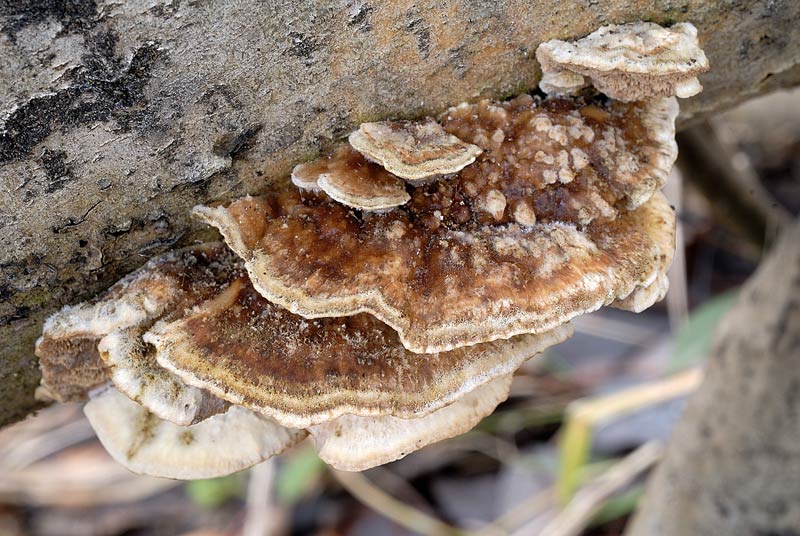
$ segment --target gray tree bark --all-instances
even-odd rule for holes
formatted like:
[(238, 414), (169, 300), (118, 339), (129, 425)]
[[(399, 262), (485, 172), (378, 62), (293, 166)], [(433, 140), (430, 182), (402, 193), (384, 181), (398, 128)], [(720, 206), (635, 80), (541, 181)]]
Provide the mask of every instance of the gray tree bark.
[(800, 82), (800, 6), (795, 0), (706, 2), (605, 0), (548, 2), (323, 0), (317, 1), (63, 0), (0, 0), (0, 344), (0, 425), (22, 417), (34, 407), (33, 392), (39, 376), (32, 347), (45, 317), (65, 304), (78, 302), (99, 292), (155, 254), (201, 237), (204, 231), (187, 217), (193, 204), (252, 193), (285, 178), (293, 165), (327, 150), (361, 121), (428, 115), (465, 100), (508, 97), (536, 88), (539, 74), (533, 51), (542, 40), (579, 37), (606, 23), (647, 20), (664, 24), (692, 20), (714, 69), (701, 78), (706, 91), (684, 104), (684, 119), (731, 105), (749, 95)]
[(715, 335), (715, 344), (703, 384), (690, 401), (670, 440), (666, 457), (649, 480), (644, 500), (628, 531), (628, 536), (767, 535), (798, 535), (800, 530), (800, 224), (799, 220), (781, 239), (768, 258), (745, 287), (738, 303), (725, 318)]

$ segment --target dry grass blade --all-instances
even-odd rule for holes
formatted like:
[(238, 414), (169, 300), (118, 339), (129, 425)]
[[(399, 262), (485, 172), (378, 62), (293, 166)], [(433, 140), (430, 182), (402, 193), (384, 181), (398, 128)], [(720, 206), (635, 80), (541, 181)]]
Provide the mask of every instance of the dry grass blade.
[(5, 472), (0, 480), (0, 502), (50, 507), (81, 507), (128, 503), (152, 496), (179, 485), (178, 481), (135, 475), (131, 473), (110, 458), (98, 443), (90, 443), (68, 449), (50, 458), (35, 463), (20, 470)]
[(72, 446), (94, 437), (94, 431), (85, 419), (80, 419), (63, 424), (51, 430), (19, 442), (11, 448), (4, 449), (0, 458), (0, 468), (6, 471), (13, 471), (22, 469), (40, 460)]
[(415, 532), (427, 535), (444, 536), (464, 536), (471, 533), (452, 526), (417, 509), (397, 500), (374, 485), (360, 473), (339, 471), (332, 468), (331, 472), (338, 482), (350, 493), (362, 503), (401, 526)]
[(580, 481), (580, 470), (588, 457), (595, 427), (647, 407), (691, 393), (700, 385), (703, 375), (702, 369), (692, 368), (654, 382), (639, 385), (614, 393), (595, 398), (577, 400), (569, 405), (561, 434), (559, 471), (556, 486), (559, 498), (564, 503), (570, 500)]
[[(608, 500), (632, 482), (641, 474), (652, 466), (662, 457), (663, 448), (659, 443), (651, 442), (643, 445), (599, 476), (591, 481), (580, 490), (569, 503), (541, 532), (541, 536), (579, 536), (591, 521), (593, 517)], [(526, 534), (524, 527), (518, 534)]]
[(620, 320), (597, 314), (581, 316), (573, 319), (572, 322), (575, 328), (576, 332), (622, 343), (634, 346), (645, 347), (657, 332), (626, 320)]
[(535, 494), (521, 502), (497, 518), (489, 525), (477, 533), (481, 536), (493, 536), (497, 534), (508, 534), (526, 524), (531, 520), (555, 508), (556, 501), (552, 487)]

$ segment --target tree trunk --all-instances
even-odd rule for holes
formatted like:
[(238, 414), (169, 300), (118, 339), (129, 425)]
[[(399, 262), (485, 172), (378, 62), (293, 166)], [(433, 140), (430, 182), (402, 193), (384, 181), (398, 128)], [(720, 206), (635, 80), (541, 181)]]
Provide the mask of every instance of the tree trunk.
[(298, 1), (80, 0), (0, 0), (0, 343), (0, 425), (22, 417), (34, 406), (32, 393), (39, 377), (32, 346), (45, 317), (62, 306), (92, 297), (151, 256), (201, 237), (202, 227), (189, 222), (188, 211), (195, 204), (256, 192), (275, 180), (284, 180), (293, 165), (327, 150), (360, 122), (392, 117), (415, 117), (434, 113), (465, 100), (508, 97), (536, 88), (539, 74), (533, 51), (543, 39), (579, 37), (607, 23), (646, 20), (667, 24), (692, 20), (714, 69), (701, 77), (706, 91), (684, 104), (684, 118), (726, 107), (752, 94), (800, 82), (800, 6), (795, 0), (710, 2), (597, 0), (552, 2), (320, 0)]
[(799, 220), (782, 238), (768, 258), (745, 287), (738, 303), (723, 321), (715, 336), (715, 344), (703, 384), (690, 401), (671, 438), (666, 457), (649, 481), (643, 503), (628, 531), (628, 536), (765, 535), (798, 535), (800, 528), (800, 224)]

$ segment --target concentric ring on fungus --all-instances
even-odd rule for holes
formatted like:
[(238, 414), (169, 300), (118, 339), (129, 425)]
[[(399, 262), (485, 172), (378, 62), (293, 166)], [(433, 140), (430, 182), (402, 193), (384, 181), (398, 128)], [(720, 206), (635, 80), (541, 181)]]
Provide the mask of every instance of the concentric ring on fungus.
[(544, 333), (575, 317), (628, 296), (637, 288), (655, 281), (665, 254), (662, 236), (674, 233), (674, 212), (660, 192), (638, 209), (624, 213), (611, 222), (599, 221), (582, 228), (568, 223), (538, 223), (530, 228), (514, 224), (474, 226), (451, 230), (443, 226), (433, 231), (416, 224), (407, 211), (397, 209), (385, 214), (354, 215), (337, 203), (302, 200), (298, 192), (289, 190), (260, 197), (245, 197), (225, 206), (195, 208), (194, 214), (218, 228), (228, 244), (244, 261), (254, 287), (270, 301), (306, 318), (341, 317), (367, 311), (397, 330), (403, 345), (413, 352), (431, 353), (527, 333)]
[(143, 338), (154, 346), (157, 362), (190, 385), (204, 389), (229, 402), (262, 412), (285, 426), (299, 428), (317, 424), (348, 414), (355, 416), (391, 416), (408, 419), (422, 417), (451, 403), (483, 384), (513, 372), (527, 360), (572, 335), (572, 325), (564, 324), (540, 335), (525, 335), (435, 354), (415, 354), (405, 349), (392, 329), (372, 316), (363, 314), (341, 318), (305, 319), (267, 301), (254, 290), (247, 277), (235, 281), (215, 298), (181, 319), (157, 323)]

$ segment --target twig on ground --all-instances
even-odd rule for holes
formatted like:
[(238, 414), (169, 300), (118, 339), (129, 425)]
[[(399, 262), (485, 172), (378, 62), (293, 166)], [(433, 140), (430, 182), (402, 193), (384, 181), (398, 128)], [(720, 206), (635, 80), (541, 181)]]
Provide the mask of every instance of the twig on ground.
[[(594, 516), (609, 499), (622, 490), (632, 482), (641, 474), (659, 461), (663, 453), (663, 448), (659, 443), (651, 442), (643, 445), (619, 462), (581, 488), (567, 506), (551, 521), (544, 528), (541, 532), (541, 536), (579, 536), (589, 524)], [(523, 528), (518, 534), (526, 534)]]
[(446, 536), (458, 535), (463, 536), (471, 533), (455, 527), (397, 500), (374, 485), (360, 473), (340, 471), (332, 469), (332, 474), (341, 485), (358, 500), (367, 506), (396, 523), (412, 531), (427, 535)]

